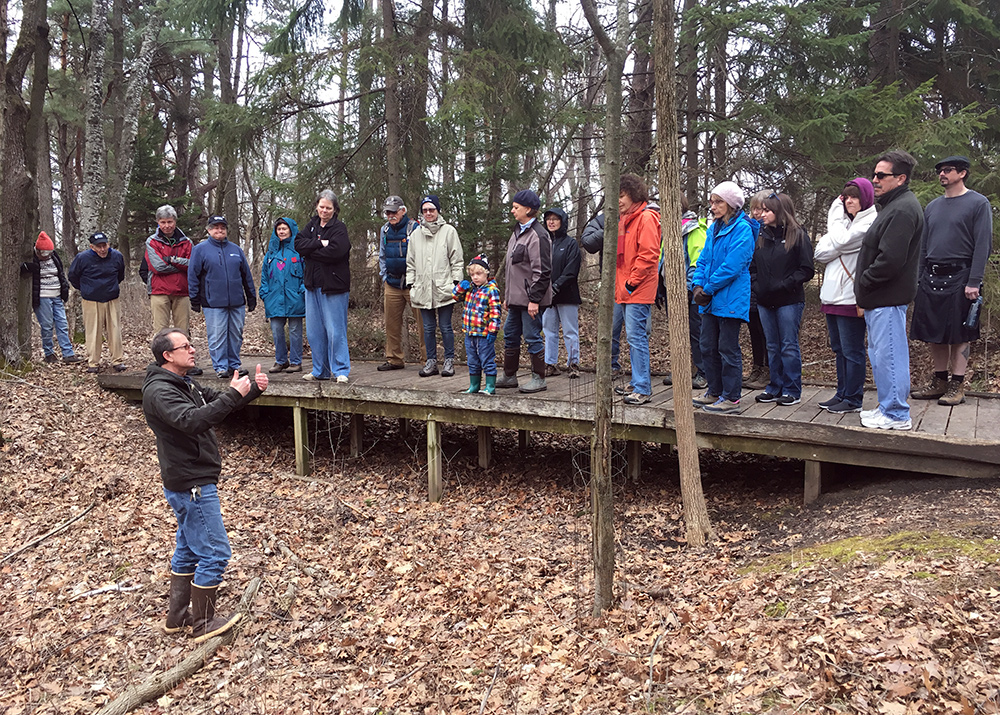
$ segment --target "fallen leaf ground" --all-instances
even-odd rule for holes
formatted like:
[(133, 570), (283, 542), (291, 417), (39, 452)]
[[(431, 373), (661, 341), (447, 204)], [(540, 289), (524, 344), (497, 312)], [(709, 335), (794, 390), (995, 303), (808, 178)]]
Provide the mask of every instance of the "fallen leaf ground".
[[(313, 420), (314, 479), (295, 478), (289, 414), (261, 408), (258, 415), (238, 414), (218, 431), (224, 454), (223, 508), (234, 552), (221, 603), (234, 605), (253, 576), (264, 579), (251, 619), (231, 646), (220, 651), (196, 674), (139, 713), (968, 713), (1000, 713), (1000, 482), (852, 471), (814, 506), (802, 508), (800, 463), (703, 451), (704, 484), (718, 539), (701, 552), (685, 546), (675, 459), (648, 445), (639, 482), (616, 479), (619, 605), (601, 619), (590, 618), (591, 582), (585, 440), (533, 434), (529, 467), (512, 431), (497, 433), (494, 470), (477, 469), (474, 429), (448, 426), (444, 435), (448, 489), (443, 503), (427, 504), (422, 425), (403, 437), (394, 421), (368, 420), (365, 455), (349, 458), (347, 423), (337, 416)], [(83, 371), (58, 365), (0, 381), (3, 396), (0, 559), (90, 506), (95, 508), (63, 532), (0, 564), (0, 713), (92, 713), (135, 683), (182, 660), (194, 647), (187, 638), (160, 634), (174, 525), (160, 488), (154, 442), (139, 408), (101, 390)], [(126, 358), (133, 364), (144, 362), (141, 337), (131, 337)], [(135, 590), (76, 597), (111, 583)]]

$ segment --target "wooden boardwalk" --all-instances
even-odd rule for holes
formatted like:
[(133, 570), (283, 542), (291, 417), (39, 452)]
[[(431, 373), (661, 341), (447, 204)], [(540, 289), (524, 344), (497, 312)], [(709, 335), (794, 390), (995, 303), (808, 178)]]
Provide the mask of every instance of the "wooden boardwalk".
[[(805, 502), (810, 502), (820, 494), (826, 464), (862, 465), (952, 476), (987, 477), (1000, 475), (1000, 399), (984, 395), (967, 397), (967, 403), (950, 409), (931, 401), (911, 401), (913, 431), (903, 432), (863, 429), (858, 414), (834, 415), (819, 408), (817, 403), (832, 395), (832, 389), (806, 385), (800, 405), (788, 406), (755, 403), (754, 392), (744, 392), (740, 414), (715, 415), (698, 410), (695, 418), (699, 447), (802, 459), (805, 463)], [(377, 372), (377, 362), (354, 361), (348, 384), (303, 381), (301, 373), (272, 375), (269, 389), (255, 404), (293, 408), (298, 473), (308, 473), (308, 409), (352, 414), (352, 452), (360, 453), (364, 415), (427, 421), (429, 497), (435, 501), (442, 493), (441, 423), (478, 426), (480, 463), (487, 465), (492, 461), (492, 427), (582, 436), (592, 432), (595, 376), (590, 372), (573, 381), (563, 375), (547, 379), (548, 390), (529, 396), (514, 390), (498, 390), (496, 396), (462, 394), (469, 384), (465, 366), (456, 365), (456, 376), (419, 378), (416, 365), (399, 371)], [(639, 407), (626, 406), (616, 397), (612, 436), (631, 442), (629, 470), (637, 473), (641, 442), (675, 444), (673, 391), (654, 378), (653, 400)], [(143, 371), (120, 374), (101, 374), (98, 379), (103, 388), (140, 400)], [(865, 410), (876, 406), (874, 391), (865, 394)], [(225, 384), (207, 370), (202, 382)], [(250, 367), (258, 361), (247, 355), (243, 365)], [(265, 369), (274, 363), (270, 358), (259, 358)], [(528, 373), (523, 367), (518, 378), (526, 381)]]

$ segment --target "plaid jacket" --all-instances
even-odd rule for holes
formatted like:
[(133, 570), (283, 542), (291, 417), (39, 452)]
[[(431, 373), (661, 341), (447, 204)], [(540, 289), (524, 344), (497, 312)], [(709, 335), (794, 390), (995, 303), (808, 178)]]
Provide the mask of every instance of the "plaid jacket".
[(474, 285), (467, 291), (456, 285), (453, 289), (453, 294), (457, 300), (463, 301), (463, 310), (462, 317), (464, 330), (470, 337), (484, 337), (490, 334), (497, 334), (500, 328), (501, 306), (501, 300), (498, 288), (494, 280), (490, 280), (487, 284), (480, 286)]

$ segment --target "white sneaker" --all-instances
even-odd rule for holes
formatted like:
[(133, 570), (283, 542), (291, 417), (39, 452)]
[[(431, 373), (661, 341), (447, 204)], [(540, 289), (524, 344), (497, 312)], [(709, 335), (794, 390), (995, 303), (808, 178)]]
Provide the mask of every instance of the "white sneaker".
[(346, 375), (340, 375), (336, 377), (336, 382), (339, 383), (348, 383), (349, 381), (348, 376)]
[(860, 417), (862, 420), (867, 419), (871, 419), (881, 412), (877, 406), (876, 408), (869, 410), (864, 410), (860, 412)]
[(894, 420), (879, 411), (876, 415), (869, 417), (862, 417), (861, 422), (864, 427), (876, 429), (897, 430), (909, 430), (913, 427), (910, 419), (902, 420)]

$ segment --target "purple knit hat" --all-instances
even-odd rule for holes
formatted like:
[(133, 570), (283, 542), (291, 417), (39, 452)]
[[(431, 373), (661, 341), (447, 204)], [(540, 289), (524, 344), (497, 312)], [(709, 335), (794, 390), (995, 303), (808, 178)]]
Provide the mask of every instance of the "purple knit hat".
[(851, 185), (857, 187), (859, 194), (859, 201), (861, 210), (865, 210), (874, 204), (874, 190), (870, 180), (863, 177), (858, 177), (847, 182), (844, 187)]

